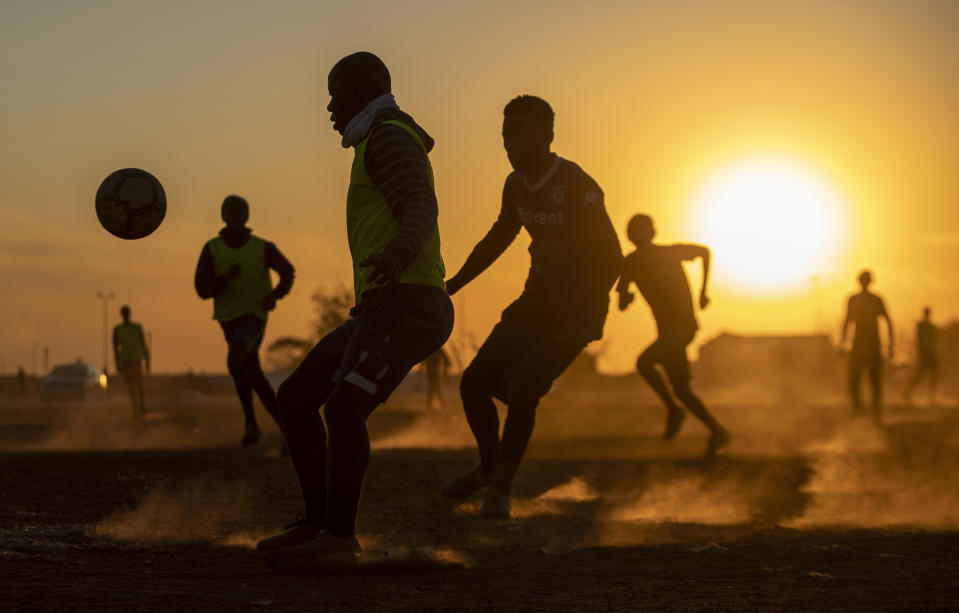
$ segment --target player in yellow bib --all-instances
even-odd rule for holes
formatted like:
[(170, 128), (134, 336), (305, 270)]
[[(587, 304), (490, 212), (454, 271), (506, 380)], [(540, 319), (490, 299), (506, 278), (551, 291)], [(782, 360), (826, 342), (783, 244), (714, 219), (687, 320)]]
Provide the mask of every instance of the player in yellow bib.
[(150, 353), (143, 333), (142, 326), (138, 323), (131, 321), (131, 308), (127, 305), (123, 305), (120, 310), (123, 322), (113, 328), (113, 343), (115, 359), (117, 370), (123, 377), (129, 392), (132, 406), (136, 415), (141, 417), (146, 415), (143, 375), (143, 366), (145, 362), (146, 373), (150, 372)]
[[(258, 351), (263, 339), (268, 313), (275, 308), (276, 302), (290, 291), (294, 277), (294, 268), (274, 244), (254, 235), (245, 225), (249, 217), (249, 206), (245, 199), (231, 194), (222, 203), (221, 215), (226, 225), (217, 236), (205, 244), (199, 258), (195, 275), (195, 288), (201, 299), (214, 298), (214, 317), (220, 324), (229, 347), (227, 363), (243, 408), (246, 424), (241, 444), (245, 446), (255, 445), (261, 436), (253, 408), (253, 390), (257, 393), (266, 411), (280, 424), (275, 393), (260, 366)], [(269, 269), (276, 271), (280, 278), (274, 289)]]
[[(369, 462), (370, 442), (365, 423), (372, 411), (392, 393), (412, 367), (438, 350), (446, 341), (453, 326), (453, 308), (444, 286), (445, 271), (440, 252), (437, 205), (429, 156), (434, 140), (408, 115), (399, 109), (391, 93), (389, 71), (376, 55), (359, 52), (343, 59), (332, 68), (328, 79), (331, 119), (345, 149), (353, 147), (353, 161), (346, 201), (347, 236), (352, 257), (356, 305), (351, 312), (352, 318), (319, 341), (292, 375), (281, 385), (278, 395), (286, 436), (305, 502), (305, 518), (277, 536), (259, 541), (258, 548), (280, 564), (318, 563), (355, 554), (360, 548), (353, 534), (363, 480)], [(318, 412), (322, 405), (326, 424)]]

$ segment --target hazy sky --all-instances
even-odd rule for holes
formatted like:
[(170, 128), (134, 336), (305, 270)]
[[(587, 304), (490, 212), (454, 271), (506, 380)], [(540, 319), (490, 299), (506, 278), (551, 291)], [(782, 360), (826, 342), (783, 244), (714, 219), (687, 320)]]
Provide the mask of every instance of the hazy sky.
[[(717, 276), (697, 344), (721, 331), (810, 333), (816, 325), (818, 303), (832, 333), (859, 268), (869, 266), (898, 326), (910, 330), (923, 304), (932, 304), (938, 322), (959, 316), (959, 288), (953, 268), (959, 260), (959, 7), (954, 1), (779, 1), (561, 2), (356, 1), (337, 3), (277, 1), (68, 2), (0, 0), (0, 273), (4, 287), (0, 310), (0, 358), (4, 372), (31, 366), (34, 347), (49, 346), (53, 363), (83, 357), (98, 364), (102, 361), (102, 307), (97, 290), (115, 292), (109, 315), (113, 326), (123, 302), (152, 333), (157, 371), (225, 371), (225, 346), (210, 303), (195, 296), (191, 280), (201, 246), (220, 229), (219, 206), (225, 194), (241, 194), (252, 204), (251, 228), (280, 247), (297, 268), (297, 284), (271, 317), (266, 339), (307, 333), (313, 289), (351, 281), (343, 208), (352, 152), (343, 150), (327, 118), (326, 73), (339, 57), (360, 49), (380, 54), (392, 71), (396, 100), (432, 134), (444, 258), (454, 272), (495, 218), (508, 165), (500, 137), (502, 106), (519, 92), (541, 95), (557, 112), (554, 150), (579, 164), (604, 187), (608, 209), (626, 250), (625, 223), (637, 211), (654, 215), (661, 241), (705, 241), (692, 216), (691, 200), (709, 177), (744, 158), (772, 156), (794, 160), (836, 188), (845, 224), (835, 260), (822, 270), (821, 301), (804, 284), (776, 294), (724, 284), (723, 253), (714, 253)], [(110, 236), (97, 223), (92, 202), (98, 184), (112, 169), (144, 167), (163, 181), (170, 205), (163, 227), (146, 239), (128, 242)], [(457, 296), (457, 339), (470, 332), (482, 341), (506, 304), (518, 295), (528, 268), (525, 234), (495, 266)], [(607, 320), (604, 367), (625, 371), (655, 331), (643, 304)]]

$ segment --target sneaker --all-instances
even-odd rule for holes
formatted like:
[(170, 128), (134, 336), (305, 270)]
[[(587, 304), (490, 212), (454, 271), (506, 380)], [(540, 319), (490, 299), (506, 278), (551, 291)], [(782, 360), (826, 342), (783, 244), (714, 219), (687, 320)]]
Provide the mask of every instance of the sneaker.
[(256, 551), (269, 551), (283, 548), (299, 546), (315, 538), (321, 530), (321, 527), (308, 523), (305, 519), (301, 519), (283, 527), (284, 531), (281, 534), (261, 540), (257, 544)]
[(709, 439), (706, 454), (708, 456), (714, 455), (721, 448), (725, 446), (729, 443), (731, 436), (727, 430), (723, 428), (719, 428), (718, 430), (713, 431)]
[(511, 508), (509, 495), (504, 494), (493, 488), (488, 487), (479, 511), (480, 517), (501, 518), (509, 518)]
[(489, 480), (477, 467), (472, 471), (448, 482), (443, 487), (441, 492), (444, 497), (452, 499), (458, 499), (467, 497), (486, 486)]
[(667, 417), (666, 428), (663, 435), (663, 440), (670, 440), (677, 435), (686, 416), (684, 411), (678, 408), (670, 408)]
[(261, 437), (261, 432), (256, 423), (247, 423), (244, 435), (241, 441), (241, 446), (253, 446), (257, 444)]
[(355, 537), (343, 538), (337, 537), (322, 529), (311, 539), (299, 545), (275, 550), (270, 552), (269, 556), (277, 566), (293, 570), (320, 570), (328, 567), (355, 563), (362, 549)]

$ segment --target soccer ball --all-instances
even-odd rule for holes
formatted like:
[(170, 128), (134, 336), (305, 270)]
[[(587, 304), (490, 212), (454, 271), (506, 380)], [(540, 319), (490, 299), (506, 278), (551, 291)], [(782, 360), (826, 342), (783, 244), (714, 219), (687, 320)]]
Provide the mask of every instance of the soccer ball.
[(151, 173), (135, 168), (127, 168), (113, 172), (102, 181), (96, 195), (95, 204), (97, 217), (102, 226), (113, 235), (123, 239), (139, 239), (147, 236), (157, 229), (164, 219), (167, 207), (165, 192), (160, 182)]

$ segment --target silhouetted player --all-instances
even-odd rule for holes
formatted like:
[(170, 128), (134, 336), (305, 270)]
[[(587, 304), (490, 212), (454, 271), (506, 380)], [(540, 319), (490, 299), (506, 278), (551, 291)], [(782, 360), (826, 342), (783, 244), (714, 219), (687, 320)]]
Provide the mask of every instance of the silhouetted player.
[(146, 415), (143, 375), (145, 366), (146, 373), (150, 373), (150, 356), (141, 325), (131, 320), (131, 308), (127, 305), (123, 305), (120, 310), (123, 322), (113, 328), (113, 343), (114, 353), (117, 370), (123, 377), (129, 393), (133, 410), (139, 416)]
[(873, 397), (874, 420), (881, 420), (882, 400), (882, 362), (878, 324), (878, 318), (883, 317), (887, 322), (889, 359), (893, 357), (893, 328), (882, 298), (868, 291), (872, 278), (870, 271), (864, 271), (857, 277), (862, 290), (848, 298), (847, 312), (843, 324), (840, 345), (844, 347), (850, 325), (854, 325), (855, 329), (849, 360), (848, 384), (852, 408), (857, 413), (861, 410), (860, 389), (861, 374), (864, 369), (868, 371)]
[[(458, 273), (446, 283), (451, 295), (480, 274), (502, 254), (524, 226), (530, 236), (531, 265), (523, 294), (507, 308), (461, 377), (461, 395), (466, 416), (479, 448), (480, 464), (476, 469), (446, 484), (442, 491), (449, 498), (463, 498), (487, 486), (480, 514), (499, 518), (510, 515), (510, 487), (533, 430), (536, 406), (552, 384), (591, 340), (600, 339), (608, 308), (609, 292), (618, 274), (622, 256), (618, 240), (606, 212), (601, 188), (579, 166), (551, 152), (554, 114), (549, 105), (538, 97), (524, 95), (511, 100), (504, 109), (503, 142), (513, 171), (505, 181), (500, 212), (491, 229), (475, 247)], [(500, 440), (499, 422), (494, 397), (508, 404), (508, 414)]]
[[(257, 548), (281, 562), (309, 563), (351, 556), (360, 550), (354, 535), (357, 510), (371, 449), (365, 420), (392, 392), (412, 368), (443, 346), (453, 327), (453, 307), (444, 285), (445, 270), (440, 251), (437, 204), (428, 154), (435, 141), (407, 114), (399, 109), (391, 93), (391, 80), (386, 65), (372, 53), (360, 52), (343, 58), (331, 70), (328, 81), (332, 127), (342, 135), (342, 147), (355, 149), (346, 204), (347, 232), (352, 257), (356, 303), (349, 320), (319, 341), (279, 390), (280, 409), (291, 454), (305, 500), (305, 518), (277, 536), (260, 541)], [(318, 412), (323, 404), (326, 424)]]
[[(703, 276), (698, 302), (702, 310), (709, 304), (707, 289), (710, 266), (710, 252), (706, 246), (690, 244), (658, 245), (652, 242), (655, 232), (653, 221), (648, 215), (633, 216), (627, 227), (627, 235), (637, 248), (626, 257), (617, 287), (620, 310), (624, 310), (635, 300), (629, 284), (635, 284), (649, 305), (657, 325), (658, 337), (637, 359), (637, 370), (666, 405), (668, 411), (664, 439), (672, 439), (678, 433), (685, 416), (684, 407), (701, 420), (711, 433), (707, 448), (707, 455), (711, 455), (728, 442), (729, 434), (708, 411), (701, 400), (692, 390), (690, 385), (691, 373), (686, 350), (698, 330), (690, 288), (681, 262), (699, 258), (702, 262)], [(671, 393), (656, 365), (663, 367), (672, 389)]]
[[(280, 425), (275, 392), (261, 369), (258, 352), (264, 336), (268, 313), (274, 309), (277, 300), (288, 294), (294, 281), (294, 268), (273, 243), (254, 235), (245, 225), (249, 217), (249, 206), (245, 199), (231, 194), (221, 205), (221, 216), (226, 225), (217, 236), (204, 245), (198, 261), (195, 276), (195, 288), (201, 298), (214, 300), (214, 317), (221, 325), (228, 347), (227, 366), (240, 399), (245, 418), (245, 432), (240, 444), (246, 446), (255, 445), (261, 437), (253, 406), (254, 389), (266, 410)], [(280, 275), (276, 288), (272, 286), (270, 268)]]
[(916, 328), (917, 361), (918, 361), (916, 373), (908, 388), (906, 395), (906, 405), (911, 404), (912, 395), (916, 388), (927, 375), (930, 381), (930, 404), (935, 404), (935, 397), (937, 385), (939, 361), (937, 346), (937, 330), (930, 320), (931, 309), (927, 305), (924, 309), (923, 319), (918, 322)]
[(426, 410), (433, 409), (434, 403), (434, 397), (438, 402), (438, 406), (444, 409), (445, 403), (442, 388), (448, 377), (448, 373), (450, 364), (450, 360), (444, 349), (440, 348), (423, 362), (427, 381)]

